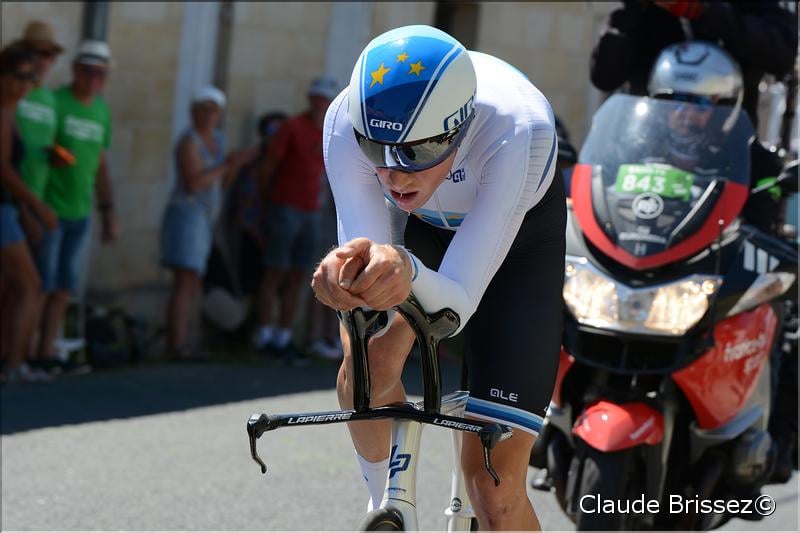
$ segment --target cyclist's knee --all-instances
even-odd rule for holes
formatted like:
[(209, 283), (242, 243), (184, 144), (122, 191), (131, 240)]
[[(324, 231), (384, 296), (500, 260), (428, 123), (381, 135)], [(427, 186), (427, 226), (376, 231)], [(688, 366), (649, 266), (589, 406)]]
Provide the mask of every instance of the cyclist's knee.
[(464, 444), (464, 453), (462, 457), (462, 466), (471, 502), (477, 513), (482, 526), (486, 524), (489, 530), (504, 523), (505, 517), (518, 516), (522, 506), (530, 506), (526, 488), (526, 479), (528, 460), (534, 439), (531, 435), (516, 431), (510, 440), (500, 443), (491, 453), (492, 464), (501, 480), (500, 484), (496, 486), (494, 480), (486, 470), (483, 459), (483, 449), (477, 438), (465, 435)]
[(520, 506), (530, 505), (525, 487), (525, 476), (515, 472), (498, 472), (502, 481), (497, 487), (492, 477), (483, 469), (480, 471), (465, 473), (470, 500), (482, 526), (492, 530), (505, 523), (507, 518), (518, 514)]
[[(391, 391), (400, 381), (402, 370), (402, 364), (398, 364), (395, 354), (374, 350), (369, 355), (369, 364), (371, 395), (372, 400), (380, 400), (380, 398)], [(350, 375), (353, 367), (348, 355), (341, 365), (337, 379), (337, 387), (340, 392), (344, 392), (349, 395), (352, 395), (352, 382)]]

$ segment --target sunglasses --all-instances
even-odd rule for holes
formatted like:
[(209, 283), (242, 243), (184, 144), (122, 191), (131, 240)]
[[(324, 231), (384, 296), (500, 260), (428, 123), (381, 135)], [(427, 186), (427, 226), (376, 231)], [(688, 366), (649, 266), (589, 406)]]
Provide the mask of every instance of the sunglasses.
[(455, 150), (459, 146), (465, 135), (474, 114), (473, 112), (468, 118), (455, 128), (441, 135), (415, 142), (399, 144), (384, 144), (369, 139), (354, 129), (355, 137), (360, 148), (367, 158), (378, 168), (384, 168), (409, 173), (417, 172), (429, 169), (445, 161)]
[(699, 106), (701, 110), (705, 111), (710, 109), (715, 105), (734, 105), (737, 101), (732, 98), (722, 98), (714, 96), (708, 96), (683, 93), (674, 93), (670, 94), (660, 94), (655, 96), (656, 99), (687, 103), (693, 104)]
[(84, 75), (92, 77), (105, 78), (107, 74), (107, 70), (100, 68), (95, 68), (81, 65), (79, 69)]
[(18, 80), (24, 82), (32, 82), (36, 81), (37, 77), (35, 71), (16, 71), (12, 73), (13, 77)]
[(48, 59), (56, 56), (59, 52), (54, 49), (46, 49), (37, 49), (33, 50), (34, 54), (43, 58)]

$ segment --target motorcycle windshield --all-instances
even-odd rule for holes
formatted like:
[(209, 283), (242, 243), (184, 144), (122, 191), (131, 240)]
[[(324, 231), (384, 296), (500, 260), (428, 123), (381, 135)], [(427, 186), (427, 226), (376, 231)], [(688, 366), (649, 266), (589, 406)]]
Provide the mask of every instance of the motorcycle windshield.
[(639, 258), (658, 254), (683, 241), (711, 223), (710, 216), (727, 191), (748, 187), (750, 168), (749, 143), (754, 130), (744, 111), (736, 113), (731, 106), (715, 106), (614, 94), (603, 104), (594, 117), (591, 129), (580, 154), (579, 162), (591, 166), (591, 203), (599, 227), (616, 246)]

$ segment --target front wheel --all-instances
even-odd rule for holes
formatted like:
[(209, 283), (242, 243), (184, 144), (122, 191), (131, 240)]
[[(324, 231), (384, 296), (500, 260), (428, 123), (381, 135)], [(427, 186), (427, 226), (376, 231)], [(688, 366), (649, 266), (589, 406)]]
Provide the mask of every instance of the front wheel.
[(396, 510), (380, 508), (369, 512), (362, 521), (358, 528), (358, 531), (366, 532), (367, 531), (404, 531), (404, 527), (402, 518)]
[[(573, 460), (572, 475), (577, 474), (576, 470), (580, 471), (578, 502), (585, 496), (618, 502), (630, 502), (637, 494), (641, 494), (641, 487), (638, 481), (639, 477), (636, 466), (637, 460), (636, 450), (632, 449), (616, 452), (604, 453), (587, 446), (587, 450), (582, 459), (582, 469), (575, 468), (575, 462), (581, 460), (576, 456)], [(614, 531), (635, 530), (640, 529), (636, 515), (624, 512), (603, 512), (595, 508), (584, 510), (579, 503), (575, 518), (577, 531), (593, 531), (597, 530)], [(592, 501), (589, 506), (596, 507), (598, 502)]]

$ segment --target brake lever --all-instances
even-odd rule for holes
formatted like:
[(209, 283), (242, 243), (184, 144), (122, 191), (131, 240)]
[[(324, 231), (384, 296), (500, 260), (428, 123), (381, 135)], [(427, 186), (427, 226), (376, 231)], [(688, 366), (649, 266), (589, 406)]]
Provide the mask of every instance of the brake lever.
[(496, 424), (485, 426), (478, 434), (479, 438), (483, 447), (484, 462), (484, 466), (495, 482), (495, 486), (499, 486), (500, 482), (500, 478), (491, 463), (490, 452), (498, 442), (508, 439), (512, 436), (512, 432), (504, 430), (503, 426)]
[(260, 465), (262, 474), (266, 474), (267, 469), (266, 465), (259, 456), (257, 450), (257, 439), (261, 437), (265, 431), (269, 429), (270, 422), (268, 416), (264, 414), (253, 414), (249, 419), (247, 423), (247, 431), (249, 438), (250, 449), (252, 459)]

